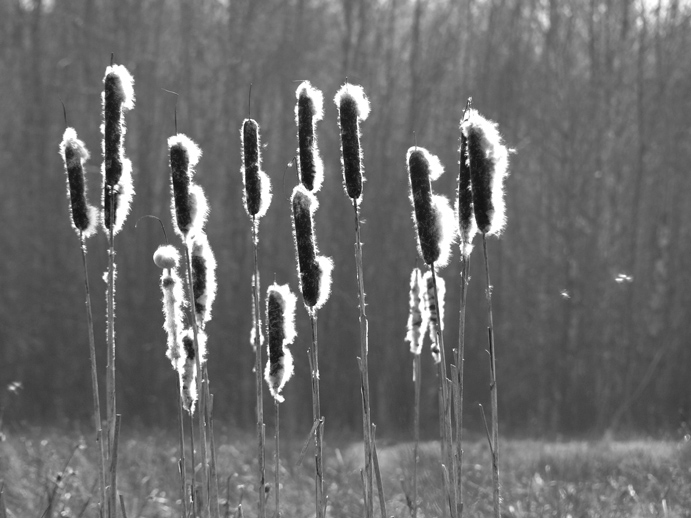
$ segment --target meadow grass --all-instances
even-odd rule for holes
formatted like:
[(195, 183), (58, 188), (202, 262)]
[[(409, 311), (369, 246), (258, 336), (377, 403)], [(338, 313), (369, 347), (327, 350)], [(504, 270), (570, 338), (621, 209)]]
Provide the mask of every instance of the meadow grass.
[[(622, 442), (604, 441), (551, 442), (504, 439), (501, 463), (505, 517), (691, 517), (691, 442), (640, 440)], [(78, 431), (33, 428), (7, 433), (7, 439), (0, 444), (0, 471), (4, 479), (7, 517), (41, 517), (52, 502), (52, 516), (97, 516), (98, 454), (96, 446)], [(121, 437), (119, 460), (119, 492), (123, 494), (128, 517), (178, 517), (180, 510), (177, 469), (178, 439), (174, 432), (150, 429), (129, 431)], [(256, 516), (256, 437), (248, 432), (217, 430), (219, 487), (221, 516), (238, 516), (238, 506), (242, 504), (244, 517)], [(364, 516), (360, 479), (362, 444), (359, 440), (334, 439), (325, 445), (325, 490), (329, 500), (327, 517)], [(308, 461), (298, 465), (302, 439), (282, 437), (281, 507), (283, 516), (313, 516), (314, 467)], [(465, 441), (464, 451), (465, 467), (463, 480), (465, 516), (476, 517), (490, 516), (493, 512), (492, 477), (489, 449), (485, 438)], [(403, 487), (411, 487), (413, 465), (413, 443), (402, 443), (379, 448), (378, 453), (389, 515), (399, 517), (410, 516)], [(419, 454), (419, 482), (421, 498), (418, 516), (429, 517), (440, 516), (444, 493), (440, 475), (439, 442), (422, 442)], [(274, 515), (270, 488), (266, 514)]]

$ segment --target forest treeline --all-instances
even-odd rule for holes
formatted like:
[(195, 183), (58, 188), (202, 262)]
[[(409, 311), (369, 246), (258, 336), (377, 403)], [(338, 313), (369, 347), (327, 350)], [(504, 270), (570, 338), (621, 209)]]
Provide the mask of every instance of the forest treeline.
[[(204, 150), (196, 178), (210, 198), (208, 236), (218, 260), (218, 294), (209, 325), (209, 369), (218, 423), (250, 427), (254, 420), (253, 352), (250, 344), (252, 252), (250, 223), (242, 204), (240, 125), (249, 114), (261, 125), (264, 167), (272, 182), (274, 199), (261, 223), (260, 264), (263, 290), (275, 279), (298, 289), (288, 197), (297, 178), (290, 164), (296, 150), (295, 88), (305, 78), (325, 94), (325, 119), (316, 126), (326, 177), (315, 219), (321, 252), (335, 260), (333, 297), (319, 313), (322, 403), (328, 428), (358, 431), (361, 424), (358, 370), (359, 332), (353, 244), (354, 214), (341, 182), (337, 117), (333, 96), (344, 81), (363, 85), (373, 111), (361, 128), (367, 181), (362, 204), (365, 279), (370, 327), (370, 371), (373, 419), (380, 434), (405, 436), (412, 422), (412, 358), (405, 340), (410, 270), (418, 264), (405, 164), (406, 149), (415, 143), (438, 155), (447, 170), (434, 189), (454, 197), (458, 165), (459, 123), (468, 96), (477, 110), (498, 123), (512, 154), (506, 188), (508, 226), (500, 239), (490, 239), (501, 433), (576, 434), (613, 429), (673, 433), (683, 428), (691, 408), (690, 287), (691, 179), (691, 6), (681, 1), (585, 0), (377, 0), (140, 0), (0, 0), (0, 161), (3, 189), (0, 232), (0, 379), (5, 423), (88, 419), (91, 403), (87, 333), (79, 243), (70, 226), (63, 166), (57, 149), (65, 126), (62, 107), (93, 156), (86, 165), (90, 197), (96, 204), (100, 190), (101, 81), (112, 54), (135, 76), (136, 107), (127, 117), (127, 153), (133, 162), (135, 194), (131, 216), (118, 238), (117, 342), (119, 406), (124, 422), (175, 423), (175, 376), (166, 359), (157, 268), (150, 258), (164, 238), (159, 225), (148, 214), (164, 219), (171, 244), (180, 244), (171, 227), (167, 139), (177, 126)], [(481, 252), (471, 256), (465, 368), (467, 427), (484, 433), (478, 402), (487, 407), (489, 377)], [(309, 321), (302, 305), (297, 313), (296, 376), (286, 387), (282, 418), (287, 433), (306, 434), (310, 428)], [(88, 255), (100, 366), (105, 360), (105, 300), (106, 238), (103, 232), (89, 240)], [(457, 248), (451, 265), (440, 272), (447, 282), (445, 336), (450, 348), (457, 344), (460, 283)], [(430, 436), (436, 429), (436, 373), (426, 344), (423, 354), (423, 421)], [(4, 389), (15, 380), (23, 384), (19, 395)]]

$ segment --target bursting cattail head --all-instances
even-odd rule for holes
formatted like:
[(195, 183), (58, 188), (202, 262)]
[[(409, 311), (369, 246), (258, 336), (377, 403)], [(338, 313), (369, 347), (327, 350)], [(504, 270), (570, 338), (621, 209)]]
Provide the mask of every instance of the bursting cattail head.
[[(134, 107), (134, 97), (133, 78), (126, 68), (120, 64), (107, 67), (104, 79), (104, 90), (102, 94), (103, 114), (103, 123), (101, 129), (104, 137), (102, 147), (104, 160), (102, 170), (104, 180), (102, 201), (103, 211), (103, 223), (106, 230), (112, 229), (114, 234), (119, 232), (129, 211), (133, 195), (132, 172), (132, 166), (130, 160), (124, 156), (124, 136), (126, 132), (124, 113)], [(114, 211), (111, 215), (111, 205)]]
[(426, 310), (423, 299), (426, 288), (422, 283), (422, 276), (419, 268), (414, 268), (411, 274), (409, 301), (409, 316), (407, 326), (407, 333), (405, 340), (409, 342), (411, 352), (415, 355), (419, 355), (421, 351), (425, 334), (427, 330), (428, 319), (426, 317)]
[(241, 134), (242, 146), (242, 157), (243, 163), (242, 170), (245, 189), (244, 198), (245, 208), (250, 217), (260, 218), (266, 213), (271, 201), (271, 188), (269, 179), (265, 172), (261, 170), (261, 147), (258, 123), (252, 119), (244, 119)]
[(280, 393), (286, 383), (293, 374), (293, 359), (290, 350), (286, 347), (293, 342), (296, 336), (294, 319), (295, 315), (296, 297), (290, 290), (288, 285), (278, 285), (274, 283), (267, 290), (266, 316), (269, 351), (269, 357), (265, 371), (265, 379), (272, 395), (280, 403), (285, 399)]
[(98, 222), (98, 212), (96, 208), (88, 204), (86, 200), (86, 187), (84, 175), (84, 162), (89, 159), (89, 154), (83, 142), (77, 138), (76, 131), (72, 128), (66, 128), (59, 149), (64, 162), (67, 175), (67, 192), (70, 203), (70, 210), (73, 228), (84, 238), (89, 237), (95, 233)]
[(322, 307), (330, 295), (331, 277), (333, 266), (331, 259), (319, 255), (314, 234), (314, 228), (313, 215), (318, 206), (317, 198), (303, 186), (299, 185), (294, 188), (292, 197), (293, 219), (293, 229), (296, 251), (300, 284), (304, 302), (307, 307), (316, 310)]
[(473, 204), (471, 184), (470, 169), (468, 161), (467, 144), (467, 137), (461, 132), (460, 156), (458, 185), (456, 213), (457, 211), (459, 237), (461, 253), (465, 258), (469, 257), (473, 247), (472, 241), (477, 231), (477, 227), (473, 210)]
[(436, 276), (438, 307), (435, 302), (434, 283), (431, 270), (424, 274), (422, 284), (425, 289), (424, 296), (424, 301), (431, 345), (431, 351), (435, 363), (439, 363), (441, 359), (438, 337), (443, 331), (445, 284), (443, 279), (438, 275)]
[(296, 93), (297, 101), (295, 112), (298, 129), (298, 160), (301, 182), (309, 191), (316, 192), (320, 190), (323, 180), (323, 163), (318, 151), (316, 132), (316, 122), (323, 118), (323, 95), (321, 91), (313, 87), (307, 80), (298, 86)]
[(166, 355), (170, 360), (174, 369), (177, 369), (181, 356), (180, 340), (182, 333), (183, 320), (184, 292), (181, 280), (177, 272), (180, 256), (176, 248), (171, 245), (159, 246), (154, 255), (154, 262), (162, 271), (160, 283), (163, 299), (164, 326), (167, 336), (167, 351)]
[(182, 334), (181, 341), (183, 348), (183, 354), (178, 363), (178, 369), (183, 407), (191, 415), (194, 413), (195, 405), (198, 396), (197, 389), (197, 383), (196, 352), (194, 342), (194, 338), (192, 330), (188, 328)]
[(192, 241), (190, 253), (192, 276), (192, 282), (194, 298), (194, 310), (195, 316), (198, 326), (203, 329), (204, 325), (211, 319), (211, 308), (215, 299), (217, 286), (216, 279), (216, 260), (209, 244), (207, 236), (204, 232), (198, 232), (192, 237)]
[(407, 153), (410, 193), (410, 198), (414, 208), (413, 218), (417, 229), (418, 239), (418, 251), (426, 264), (442, 267), (448, 263), (455, 234), (453, 222), (453, 212), (446, 197), (433, 194), (430, 181), (437, 179), (443, 172), (443, 168), (437, 157), (429, 153), (426, 149), (415, 146), (410, 148)]
[(341, 135), (341, 161), (346, 192), (351, 199), (360, 200), (362, 193), (364, 167), (362, 161), (362, 151), (360, 143), (360, 122), (366, 120), (370, 111), (370, 105), (362, 87), (358, 85), (345, 84), (337, 93), (334, 100), (338, 108), (339, 124)]
[(171, 208), (173, 219), (176, 223), (176, 231), (184, 238), (191, 232), (202, 229), (206, 220), (208, 208), (202, 189), (191, 181), (202, 152), (198, 145), (184, 134), (178, 134), (168, 139), (169, 152), (170, 156), (172, 201)]
[(474, 214), (478, 229), (485, 235), (498, 235), (503, 229), (506, 222), (503, 183), (507, 174), (508, 162), (508, 150), (504, 144), (497, 128), (497, 124), (483, 117), (475, 110), (470, 109), (468, 119), (461, 124), (462, 131), (467, 139), (467, 146), (468, 162), (470, 170)]

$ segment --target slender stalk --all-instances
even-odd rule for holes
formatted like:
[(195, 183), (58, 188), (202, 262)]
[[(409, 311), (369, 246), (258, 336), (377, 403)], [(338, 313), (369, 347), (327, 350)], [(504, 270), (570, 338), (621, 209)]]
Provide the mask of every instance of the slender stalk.
[(201, 444), (202, 470), (202, 488), (201, 495), (202, 499), (201, 506), (205, 516), (209, 516), (209, 505), (208, 496), (209, 492), (208, 475), (207, 440), (205, 421), (206, 413), (206, 400), (203, 380), (204, 376), (201, 366), (201, 361), (199, 353), (198, 328), (194, 311), (194, 295), (191, 262), (189, 246), (185, 239), (185, 253), (188, 283), (188, 298), (191, 302), (191, 312), (190, 321), (192, 325), (194, 339), (195, 355), (195, 363), (197, 371), (197, 390), (199, 406), (198, 411), (198, 416), (200, 435), (199, 440)]
[(265, 477), (265, 429), (263, 419), (263, 400), (262, 355), (261, 349), (259, 317), (260, 313), (260, 295), (258, 261), (258, 231), (255, 216), (252, 216), (252, 232), (254, 265), (253, 292), (255, 310), (254, 315), (255, 364), (257, 431), (259, 475), (259, 497), (258, 510), (260, 518), (266, 518), (265, 491), (266, 484)]
[(462, 482), (462, 461), (463, 457), (462, 442), (463, 410), (464, 380), (464, 360), (465, 338), (465, 317), (467, 301), (467, 290), (469, 278), (469, 256), (467, 257), (461, 254), (461, 289), (459, 319), (459, 340), (455, 358), (456, 368), (456, 375), (452, 376), (455, 384), (455, 395), (454, 399), (455, 403), (456, 449), (456, 473), (455, 473), (457, 489), (457, 510), (459, 518), (462, 518), (464, 505), (463, 501)]
[(420, 405), (421, 383), (421, 354), (415, 354), (413, 362), (413, 371), (415, 399), (414, 406), (414, 458), (413, 481), (413, 496), (412, 517), (417, 518), (418, 502), (417, 494), (418, 486), (419, 441), (420, 437)]
[(203, 368), (204, 372), (204, 383), (206, 391), (207, 410), (206, 421), (208, 429), (210, 463), (209, 468), (209, 500), (210, 510), (212, 518), (220, 518), (219, 499), (216, 465), (216, 453), (213, 429), (213, 407), (214, 397), (209, 391), (209, 381), (206, 363)]
[(309, 351), (312, 387), (313, 411), (313, 419), (315, 423), (319, 422), (315, 430), (315, 464), (316, 468), (315, 489), (316, 518), (324, 518), (324, 493), (323, 470), (323, 418), (321, 417), (319, 383), (318, 350), (317, 319), (317, 311), (309, 309), (312, 333), (312, 346)]
[[(451, 450), (451, 421), (447, 411), (449, 404), (449, 397), (447, 383), (445, 349), (443, 337), (443, 324), (441, 315), (439, 311), (438, 324), (436, 328), (437, 342), (440, 352), (439, 374), (440, 392), (440, 407), (439, 411), (441, 416), (442, 458), (442, 462), (446, 464), (446, 469), (450, 472), (452, 488), (445, 484), (448, 499), (451, 499), (452, 518), (455, 518), (456, 503), (455, 488), (455, 473), (453, 456)], [(436, 276), (434, 265), (431, 266), (434, 291), (435, 304), (437, 308), (440, 308), (438, 294)]]
[(368, 322), (366, 312), (364, 282), (364, 274), (359, 211), (357, 199), (353, 199), (353, 205), (355, 221), (355, 230), (356, 234), (355, 251), (356, 273), (358, 286), (359, 306), (360, 340), (361, 348), (360, 355), (361, 383), (363, 410), (363, 428), (365, 459), (365, 474), (367, 486), (365, 508), (367, 517), (373, 517), (373, 488), (372, 457), (373, 441), (371, 429), (372, 425), (371, 417), (368, 362)]
[(178, 407), (179, 429), (179, 441), (180, 453), (179, 468), (181, 485), (182, 513), (182, 518), (187, 518), (188, 516), (186, 485), (186, 467), (184, 445), (184, 425), (183, 410), (180, 381), (179, 376), (176, 376), (177, 380)]
[(376, 442), (374, 438), (376, 430), (376, 426), (372, 424), (372, 429), (371, 433), (373, 440), (373, 447), (372, 451), (374, 471), (376, 478), (379, 500), (380, 506), (381, 518), (387, 518), (386, 506), (383, 488), (383, 484), (380, 471), (376, 446)]
[(275, 496), (275, 518), (280, 518), (280, 498), (279, 494), (280, 482), (280, 461), (279, 438), (279, 402), (274, 398), (275, 414)]
[(97, 369), (94, 330), (93, 317), (90, 290), (86, 257), (87, 250), (85, 240), (82, 232), (80, 232), (80, 247), (81, 251), (84, 275), (85, 293), (85, 300), (87, 316), (92, 387), (94, 407), (94, 417), (95, 429), (100, 451), (99, 466), (100, 500), (100, 509), (102, 514), (106, 505), (105, 488), (106, 487), (105, 478), (106, 451), (103, 441), (100, 404)]
[(117, 500), (116, 496), (117, 494), (116, 490), (117, 486), (117, 470), (118, 450), (120, 429), (121, 415), (117, 414), (114, 421), (115, 423), (113, 437), (111, 460), (111, 470), (110, 474), (111, 486), (111, 493), (110, 493), (112, 505), (111, 510), (113, 518), (117, 516)]
[(115, 452), (116, 415), (115, 364), (115, 337), (114, 333), (115, 289), (115, 254), (114, 231), (115, 220), (114, 209), (114, 198), (113, 187), (110, 185), (110, 220), (108, 240), (109, 244), (109, 251), (107, 313), (107, 373), (106, 377), (107, 399), (108, 445), (110, 464), (110, 475), (109, 484), (110, 488), (108, 510), (108, 518), (116, 518), (116, 513), (117, 488), (116, 481), (117, 458)]
[(191, 485), (190, 496), (192, 507), (192, 514), (193, 518), (197, 517), (196, 485), (196, 471), (195, 454), (194, 431), (194, 424), (193, 417), (190, 413), (189, 415), (190, 445), (191, 454), (192, 476), (192, 481)]
[(498, 405), (497, 390), (496, 367), (496, 354), (494, 340), (494, 331), (492, 314), (491, 289), (486, 238), (486, 234), (483, 232), (483, 247), (486, 276), (486, 291), (488, 318), (488, 332), (490, 363), (490, 382), (492, 431), (492, 477), (493, 481), (494, 515), (495, 518), (500, 518), (500, 493), (498, 461), (499, 455), (499, 449), (498, 440), (499, 436), (498, 427)]

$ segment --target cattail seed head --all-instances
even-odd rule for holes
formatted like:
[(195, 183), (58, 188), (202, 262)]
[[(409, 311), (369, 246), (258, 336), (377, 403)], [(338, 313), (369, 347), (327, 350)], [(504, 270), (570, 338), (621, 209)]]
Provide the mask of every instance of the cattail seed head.
[[(102, 171), (104, 180), (102, 201), (103, 211), (103, 223), (106, 230), (112, 229), (115, 235), (120, 230), (129, 211), (133, 195), (132, 178), (132, 166), (130, 160), (125, 157), (124, 148), (124, 138), (126, 131), (124, 112), (134, 108), (134, 97), (133, 78), (125, 67), (120, 64), (107, 67), (104, 79), (104, 90), (102, 94), (103, 114), (103, 123), (101, 129), (104, 137), (102, 146), (104, 159), (102, 167)], [(111, 216), (111, 204), (115, 211)]]
[(461, 253), (466, 259), (472, 251), (473, 247), (472, 241), (477, 231), (477, 227), (473, 211), (473, 205), (471, 184), (470, 169), (468, 161), (467, 146), (467, 138), (461, 133), (460, 157), (458, 183), (457, 202), (456, 210), (458, 221), (458, 229)]
[(272, 395), (279, 403), (285, 400), (280, 393), (286, 383), (293, 374), (293, 358), (286, 346), (293, 342), (296, 336), (294, 320), (295, 314), (296, 298), (287, 285), (280, 286), (274, 283), (267, 290), (266, 316), (269, 351), (269, 357), (265, 371), (265, 379)]
[(84, 162), (89, 159), (89, 154), (83, 142), (77, 138), (76, 131), (72, 128), (66, 128), (59, 149), (64, 162), (67, 175), (67, 192), (70, 203), (70, 211), (72, 219), (73, 228), (86, 239), (95, 233), (98, 222), (98, 212), (96, 208), (88, 204), (86, 200), (86, 188), (84, 174)]
[(360, 122), (366, 120), (370, 111), (370, 105), (362, 87), (357, 85), (345, 84), (337, 93), (334, 100), (338, 108), (339, 124), (341, 135), (341, 161), (346, 192), (351, 199), (359, 200), (362, 195), (364, 167), (362, 161), (362, 151), (360, 143)]
[(441, 358), (437, 335), (443, 331), (445, 284), (444, 280), (437, 274), (436, 276), (438, 307), (435, 302), (434, 289), (434, 281), (431, 270), (426, 272), (423, 278), (423, 285), (425, 288), (424, 302), (427, 315), (429, 335), (431, 340), (431, 350), (434, 362), (439, 363)]
[(446, 197), (432, 194), (431, 181), (437, 178), (443, 173), (443, 169), (437, 157), (429, 153), (426, 149), (418, 147), (412, 147), (408, 150), (407, 159), (409, 176), (410, 198), (414, 208), (413, 218), (417, 229), (418, 239), (418, 251), (426, 264), (441, 267), (445, 266), (450, 258), (451, 246), (455, 237), (455, 229), (453, 223), (453, 212)]
[(216, 260), (209, 244), (208, 239), (205, 233), (199, 232), (192, 237), (191, 255), (192, 282), (194, 298), (194, 310), (197, 323), (201, 329), (211, 318), (211, 308), (216, 296)]
[(170, 250), (165, 250), (161, 255), (167, 258), (166, 264), (174, 263), (172, 267), (165, 267), (162, 272), (160, 284), (163, 297), (164, 326), (167, 336), (167, 351), (166, 355), (170, 360), (174, 369), (178, 368), (180, 357), (181, 359), (181, 340), (183, 324), (183, 307), (185, 303), (184, 292), (181, 280), (177, 272), (177, 262), (179, 255), (175, 249), (169, 245), (162, 247), (158, 250), (172, 248), (176, 254), (171, 254)]
[[(200, 218), (205, 218), (207, 210), (205, 197), (202, 202), (203, 193), (193, 196), (192, 191), (196, 189), (191, 181), (197, 164), (202, 155), (201, 148), (184, 134), (177, 134), (168, 139), (169, 152), (170, 156), (172, 201), (171, 210), (174, 220), (177, 224), (177, 231), (184, 239), (192, 229), (202, 229), (205, 219), (200, 222)], [(197, 192), (201, 189), (197, 188)]]
[(462, 123), (461, 129), (467, 140), (468, 163), (470, 170), (472, 194), (475, 218), (477, 226), (482, 233), (488, 235), (498, 235), (503, 229), (506, 222), (503, 183), (507, 174), (508, 162), (508, 151), (497, 128), (497, 124), (483, 117), (475, 110), (470, 109), (468, 119)]
[(318, 206), (317, 198), (303, 186), (299, 185), (294, 188), (292, 197), (293, 217), (293, 229), (296, 251), (300, 284), (304, 302), (306, 306), (315, 310), (320, 309), (328, 299), (330, 293), (333, 264), (331, 259), (319, 255), (314, 234), (314, 228), (313, 215)]
[(244, 119), (241, 132), (243, 167), (243, 179), (245, 188), (244, 199), (245, 208), (248, 214), (260, 219), (267, 211), (271, 201), (271, 188), (269, 179), (265, 172), (261, 170), (261, 147), (258, 123), (252, 119)]
[(411, 274), (409, 301), (409, 316), (407, 326), (407, 333), (405, 340), (409, 342), (411, 352), (415, 355), (419, 355), (421, 351), (424, 337), (427, 331), (428, 320), (426, 317), (426, 310), (422, 295), (427, 287), (422, 285), (422, 276), (419, 268), (414, 268)]
[(296, 93), (297, 101), (295, 112), (298, 129), (298, 160), (301, 182), (309, 191), (316, 192), (320, 190), (323, 180), (323, 163), (318, 151), (316, 132), (316, 122), (323, 118), (323, 95), (321, 91), (313, 87), (307, 80), (298, 86)]
[(180, 379), (180, 383), (183, 407), (191, 415), (193, 415), (198, 395), (197, 392), (197, 379), (196, 357), (193, 334), (191, 329), (188, 329), (183, 332), (181, 339), (184, 355), (178, 360), (178, 371)]
[(180, 255), (177, 249), (172, 245), (163, 245), (158, 247), (153, 256), (153, 260), (156, 265), (157, 266), (162, 269), (171, 269), (179, 267)]

